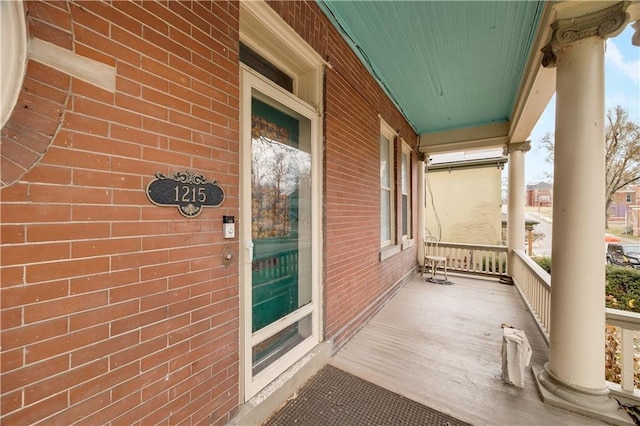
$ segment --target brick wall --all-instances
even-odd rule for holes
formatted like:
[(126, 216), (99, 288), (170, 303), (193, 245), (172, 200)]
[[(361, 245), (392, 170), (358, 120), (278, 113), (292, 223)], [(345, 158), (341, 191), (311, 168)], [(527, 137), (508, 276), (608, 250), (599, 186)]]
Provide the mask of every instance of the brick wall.
[[(391, 126), (400, 132), (401, 136), (416, 152), (417, 148), (417, 136), (337, 32), (313, 2), (272, 2), (272, 7), (314, 47), (332, 66), (326, 70), (325, 80), (324, 165), (324, 199), (325, 211), (324, 238), (325, 254), (324, 259), (325, 339), (334, 340), (334, 349), (338, 349), (346, 341), (362, 326), (381, 305), (384, 299), (417, 264), (416, 245), (384, 261), (380, 261), (380, 177), (379, 158), (380, 116)], [(396, 141), (396, 235), (401, 235), (399, 174), (402, 143)], [(417, 188), (417, 155), (412, 155), (412, 186), (415, 195)], [(417, 217), (414, 195), (412, 217)], [(414, 218), (413, 235), (418, 231)]]
[[(31, 59), (20, 98), (8, 124), (3, 128), (1, 210), (1, 322), (2, 330), (0, 422), (8, 424), (48, 423), (65, 424), (80, 420), (84, 423), (143, 424), (225, 424), (238, 402), (239, 324), (238, 265), (223, 266), (221, 253), (228, 248), (238, 254), (238, 240), (222, 240), (221, 215), (238, 215), (239, 151), (238, 2), (50, 2), (26, 2), (30, 35), (115, 69), (115, 92), (101, 88)], [(416, 265), (415, 246), (380, 262), (379, 115), (415, 149), (418, 138), (313, 2), (268, 2), (332, 66), (325, 74), (324, 171), (324, 290), (325, 336), (339, 346), (351, 337)], [(198, 218), (185, 219), (173, 208), (153, 206), (144, 191), (156, 172), (167, 174), (187, 169), (218, 180), (227, 196), (220, 208), (206, 208)], [(401, 143), (396, 143), (396, 170), (400, 165)], [(396, 234), (401, 234), (399, 212)]]
[[(238, 4), (223, 2), (113, 3), (26, 2), (30, 35), (116, 69), (116, 91), (110, 92), (30, 59), (19, 102), (2, 133), (2, 287), (2, 382), (1, 423), (26, 425), (45, 419), (50, 424), (69, 424), (82, 418), (85, 424), (225, 423), (238, 400), (238, 265), (223, 267), (221, 252), (227, 247), (238, 252), (237, 241), (221, 239), (222, 215), (238, 215)], [(186, 219), (174, 208), (160, 208), (148, 202), (144, 190), (157, 171), (167, 174), (188, 169), (218, 180), (227, 197), (220, 209), (208, 208), (197, 218)]]

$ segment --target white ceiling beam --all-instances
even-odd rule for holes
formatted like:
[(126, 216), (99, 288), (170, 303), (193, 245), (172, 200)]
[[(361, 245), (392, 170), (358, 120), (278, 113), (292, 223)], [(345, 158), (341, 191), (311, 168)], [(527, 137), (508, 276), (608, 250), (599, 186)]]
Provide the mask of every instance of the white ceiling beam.
[(509, 122), (503, 122), (470, 128), (458, 129), (440, 132), (420, 134), (419, 151), (430, 154), (435, 154), (476, 149), (496, 147), (504, 146), (508, 141)]

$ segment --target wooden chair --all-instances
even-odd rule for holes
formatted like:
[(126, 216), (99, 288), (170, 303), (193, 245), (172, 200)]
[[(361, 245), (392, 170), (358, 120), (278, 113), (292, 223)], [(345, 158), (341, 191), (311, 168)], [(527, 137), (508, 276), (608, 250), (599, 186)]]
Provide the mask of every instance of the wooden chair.
[(421, 277), (427, 269), (431, 266), (431, 279), (435, 279), (436, 268), (442, 265), (444, 273), (444, 280), (447, 281), (447, 258), (443, 256), (438, 256), (438, 241), (436, 237), (431, 235), (429, 235), (424, 238), (424, 267), (422, 271)]

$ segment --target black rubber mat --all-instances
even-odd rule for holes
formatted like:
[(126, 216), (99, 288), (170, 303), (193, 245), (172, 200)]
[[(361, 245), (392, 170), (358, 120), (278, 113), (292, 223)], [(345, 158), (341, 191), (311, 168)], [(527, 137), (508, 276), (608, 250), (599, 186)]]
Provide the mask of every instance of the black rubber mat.
[(453, 426), (469, 424), (439, 412), (352, 375), (328, 364), (300, 390), (297, 396), (289, 401), (264, 424), (264, 426), (288, 426), (292, 425), (313, 426), (348, 426), (371, 425), (387, 426), (398, 425), (416, 425)]

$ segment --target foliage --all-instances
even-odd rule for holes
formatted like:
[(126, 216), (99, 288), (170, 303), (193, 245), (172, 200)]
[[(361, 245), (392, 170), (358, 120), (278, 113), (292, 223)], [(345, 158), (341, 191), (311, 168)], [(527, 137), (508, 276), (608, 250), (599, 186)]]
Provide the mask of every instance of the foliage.
[(500, 271), (494, 271), (493, 269), (497, 262), (500, 262), (500, 260), (491, 258), (483, 257), (482, 260), (481, 271), (486, 272), (500, 272), (504, 273), (507, 269), (507, 262), (506, 258), (501, 260), (502, 265), (499, 265)]
[[(607, 212), (613, 200), (613, 194), (628, 185), (640, 180), (640, 124), (630, 120), (628, 112), (620, 106), (608, 110), (606, 117), (607, 123), (605, 132), (606, 160), (606, 199), (605, 212)], [(554, 137), (552, 133), (546, 133), (541, 140), (541, 144), (547, 151), (547, 161), (553, 163)]]
[(551, 259), (552, 258), (544, 256), (546, 257), (533, 257), (532, 260), (533, 260), (547, 272), (550, 274), (551, 272)]
[(606, 271), (606, 307), (636, 312), (640, 312), (640, 271), (623, 267), (608, 265)]

